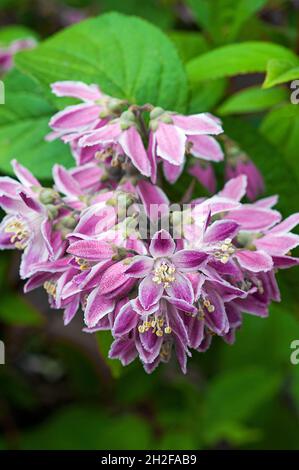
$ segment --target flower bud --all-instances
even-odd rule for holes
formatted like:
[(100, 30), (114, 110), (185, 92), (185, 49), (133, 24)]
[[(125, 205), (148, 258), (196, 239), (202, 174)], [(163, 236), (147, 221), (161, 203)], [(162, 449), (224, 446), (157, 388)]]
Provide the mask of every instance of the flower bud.
[(60, 222), (66, 228), (70, 229), (74, 229), (77, 224), (78, 220), (77, 219), (74, 215), (75, 214), (70, 214), (70, 215), (63, 217)]
[(57, 200), (59, 196), (58, 193), (54, 190), (50, 188), (44, 188), (40, 191), (39, 198), (40, 202), (45, 205), (52, 204)]
[(155, 119), (156, 119), (161, 116), (161, 115), (165, 113), (164, 109), (160, 107), (155, 107), (150, 113), (150, 119), (154, 120)]
[(48, 213), (48, 215), (50, 219), (54, 219), (58, 216), (59, 208), (56, 206), (52, 204), (47, 204), (46, 206)]

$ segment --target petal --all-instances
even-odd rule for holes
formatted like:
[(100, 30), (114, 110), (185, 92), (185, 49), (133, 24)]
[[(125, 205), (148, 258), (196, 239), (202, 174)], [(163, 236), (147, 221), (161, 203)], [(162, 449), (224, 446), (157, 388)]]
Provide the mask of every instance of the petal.
[(119, 139), (119, 143), (125, 152), (130, 158), (135, 167), (145, 176), (151, 176), (151, 167), (146, 150), (145, 149), (141, 137), (139, 133), (133, 125), (128, 130), (123, 131)]
[(257, 251), (241, 250), (236, 252), (236, 257), (241, 267), (245, 269), (253, 272), (268, 271), (273, 268), (273, 264), (271, 256), (266, 253), (262, 251)]
[(290, 256), (273, 256), (273, 258), (274, 268), (283, 269), (284, 269), (299, 265), (299, 258), (295, 258)]
[(101, 289), (102, 294), (107, 294), (125, 285), (126, 281), (130, 280), (130, 284), (135, 281), (129, 279), (129, 276), (125, 273), (127, 266), (121, 261), (116, 263), (111, 266), (104, 272), (99, 285)]
[(158, 187), (145, 180), (140, 180), (137, 185), (137, 192), (142, 202), (147, 216), (153, 221), (168, 214), (169, 210), (169, 201), (166, 195), (161, 188)]
[(168, 297), (164, 296), (163, 298), (169, 303), (173, 305), (179, 310), (192, 314), (196, 314), (197, 312), (196, 306), (195, 308), (194, 305), (190, 304), (184, 300), (175, 298), (173, 297)]
[(183, 320), (186, 327), (189, 340), (190, 347), (197, 349), (200, 345), (204, 337), (204, 321), (199, 319), (198, 318), (198, 317), (194, 315), (195, 316), (187, 316), (183, 317)]
[(129, 364), (137, 357), (138, 353), (136, 349), (135, 342), (133, 338), (121, 338), (116, 339), (112, 344), (108, 355), (110, 359), (118, 358), (121, 362), (124, 367)]
[(35, 186), (39, 187), (41, 186), (39, 182), (32, 174), (29, 170), (20, 164), (15, 159), (11, 161), (13, 168), (14, 172), (19, 180), (24, 186), (29, 187)]
[(165, 160), (163, 163), (163, 172), (166, 179), (166, 180), (172, 184), (175, 183), (180, 176), (182, 172), (184, 167), (184, 163), (181, 165), (174, 165)]
[(190, 282), (187, 278), (187, 277), (176, 272), (175, 275), (175, 281), (171, 282), (169, 286), (165, 289), (168, 295), (175, 298), (185, 300), (187, 303), (192, 304), (194, 300), (194, 295), (191, 283)]
[(99, 90), (97, 85), (88, 85), (82, 82), (78, 81), (62, 81), (56, 82), (51, 84), (52, 91), (56, 96), (61, 97), (73, 97), (79, 99), (83, 101), (94, 101), (101, 98), (102, 95)]
[(247, 183), (247, 178), (245, 175), (241, 175), (234, 178), (230, 179), (225, 185), (222, 191), (219, 192), (219, 196), (220, 196), (239, 201), (244, 197), (246, 193)]
[(278, 196), (276, 195), (268, 197), (264, 198), (263, 198), (255, 202), (254, 204), (256, 207), (271, 208), (277, 204), (278, 200)]
[(111, 258), (115, 254), (113, 249), (111, 245), (104, 241), (92, 240), (80, 240), (71, 244), (67, 251), (77, 257), (89, 260), (103, 260)]
[(188, 168), (188, 173), (197, 179), (210, 193), (214, 193), (216, 190), (216, 179), (213, 167), (211, 165), (204, 163), (205, 164), (199, 163), (197, 163)]
[(31, 195), (24, 193), (26, 192), (21, 191), (19, 194), (21, 198), (28, 208), (40, 214), (44, 214), (44, 207), (39, 203), (37, 199), (33, 198)]
[(197, 250), (192, 250), (184, 249), (186, 250), (181, 250), (177, 252), (173, 255), (172, 260), (176, 267), (181, 271), (185, 271), (196, 270), (200, 268), (200, 267), (208, 257), (208, 254), (201, 252)]
[(57, 190), (63, 194), (70, 196), (79, 196), (82, 194), (82, 190), (77, 182), (72, 176), (63, 166), (56, 164), (53, 168), (53, 177)]
[(79, 147), (93, 146), (97, 144), (112, 142), (116, 141), (121, 133), (120, 127), (118, 123), (112, 123), (114, 124), (109, 124), (94, 131), (88, 133), (79, 140)]
[(185, 116), (176, 114), (171, 116), (176, 126), (183, 130), (185, 134), (192, 135), (213, 134), (217, 135), (223, 132), (223, 130), (219, 123), (218, 123), (213, 119), (206, 113), (200, 113), (195, 115)]
[(123, 306), (119, 312), (116, 318), (113, 329), (113, 336), (121, 336), (126, 334), (136, 327), (140, 318), (139, 316), (133, 309), (130, 302), (129, 302)]
[(276, 235), (271, 235), (271, 231), (270, 234), (254, 241), (254, 243), (258, 250), (265, 250), (268, 254), (273, 255), (279, 256), (287, 254), (291, 250), (299, 245), (299, 236), (294, 234)]
[(165, 230), (161, 229), (163, 230), (157, 231), (151, 241), (149, 248), (150, 254), (155, 258), (162, 257), (166, 257), (170, 256), (174, 253), (175, 249), (175, 243), (173, 239), (169, 233)]
[(192, 146), (190, 152), (193, 156), (200, 158), (204, 160), (212, 161), (217, 162), (222, 161), (224, 157), (222, 149), (220, 145), (215, 138), (209, 136), (203, 135), (196, 135), (192, 136), (188, 136), (188, 142), (192, 143)]
[(152, 275), (149, 275), (143, 279), (139, 286), (138, 296), (141, 304), (144, 309), (148, 309), (158, 302), (162, 295), (164, 289), (162, 284), (155, 283), (152, 279)]
[(280, 213), (276, 211), (267, 209), (248, 206), (243, 205), (243, 207), (230, 212), (227, 217), (232, 220), (240, 224), (240, 229), (245, 230), (252, 230), (254, 231), (265, 230), (271, 227), (275, 224), (280, 221), (281, 217)]
[(142, 278), (146, 276), (150, 273), (153, 268), (154, 261), (153, 258), (151, 258), (147, 256), (137, 256), (132, 259), (133, 260), (132, 262), (126, 270), (126, 274), (130, 275), (131, 277)]
[(170, 164), (180, 165), (183, 163), (185, 152), (186, 137), (183, 131), (177, 127), (171, 124), (166, 124), (160, 121), (157, 131), (155, 132), (155, 136), (157, 143), (157, 153), (161, 158), (167, 160)]
[(206, 293), (210, 302), (214, 307), (214, 312), (208, 312), (205, 308), (205, 322), (210, 329), (218, 335), (223, 335), (227, 333), (229, 329), (229, 325), (223, 301), (220, 295), (214, 290), (210, 288), (206, 288)]
[(107, 299), (101, 294), (101, 290), (100, 286), (96, 289), (95, 289), (89, 294), (84, 314), (84, 321), (88, 327), (94, 327), (98, 322), (101, 319), (109, 313), (114, 309), (115, 304), (114, 300)]
[(76, 314), (79, 308), (80, 304), (80, 296), (76, 296), (70, 303), (68, 303), (64, 310), (63, 318), (64, 322), (65, 327), (66, 326), (69, 324)]
[(279, 224), (272, 228), (270, 232), (272, 234), (282, 234), (290, 231), (299, 224), (299, 213), (295, 213), (290, 216), (283, 221)]
[(55, 114), (51, 119), (49, 123), (50, 127), (56, 130), (62, 130), (73, 131), (84, 128), (89, 125), (93, 124), (99, 117), (99, 106), (91, 104), (78, 104), (80, 105), (69, 106), (63, 110)]
[(219, 242), (228, 238), (233, 239), (237, 233), (239, 229), (239, 224), (233, 221), (227, 220), (220, 220), (222, 221), (217, 221), (212, 224), (207, 230), (204, 236), (204, 243), (212, 243)]

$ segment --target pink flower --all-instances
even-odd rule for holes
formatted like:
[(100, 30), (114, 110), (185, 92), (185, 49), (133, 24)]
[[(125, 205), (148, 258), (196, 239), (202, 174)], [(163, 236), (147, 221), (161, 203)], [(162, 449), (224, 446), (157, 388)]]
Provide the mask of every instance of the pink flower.
[(253, 162), (248, 158), (243, 155), (233, 160), (228, 161), (225, 168), (225, 176), (227, 181), (238, 176), (243, 175), (247, 176), (247, 188), (246, 193), (248, 197), (251, 201), (255, 201), (260, 194), (264, 192), (265, 188), (264, 180), (261, 174)]
[(216, 179), (214, 171), (212, 165), (206, 162), (200, 162), (193, 165), (189, 168), (188, 172), (198, 180), (210, 193), (214, 193), (216, 189)]
[[(151, 129), (149, 150), (151, 154), (151, 158), (155, 161), (160, 158), (165, 166), (171, 165), (181, 167), (184, 163), (185, 154), (190, 152), (196, 157), (207, 160), (219, 161), (223, 159), (223, 154), (220, 146), (214, 138), (209, 135), (219, 135), (222, 131), (221, 125), (207, 113), (203, 113), (195, 115), (187, 116), (172, 113), (165, 111), (161, 108), (154, 108), (150, 114), (151, 119), (150, 124)], [(165, 169), (166, 177), (168, 174), (169, 170)], [(172, 183), (175, 179), (170, 177)], [(153, 178), (155, 181), (155, 174)]]
[(14, 64), (13, 59), (14, 55), (21, 50), (34, 48), (36, 45), (36, 41), (32, 38), (25, 38), (16, 40), (11, 43), (6, 47), (0, 49), (0, 72), (6, 72), (12, 68)]

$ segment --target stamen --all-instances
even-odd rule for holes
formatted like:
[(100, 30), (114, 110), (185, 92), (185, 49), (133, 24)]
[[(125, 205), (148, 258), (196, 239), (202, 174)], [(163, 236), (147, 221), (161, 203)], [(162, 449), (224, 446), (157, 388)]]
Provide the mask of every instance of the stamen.
[(152, 279), (155, 283), (159, 284), (163, 284), (164, 288), (170, 287), (169, 286), (169, 284), (175, 281), (175, 277), (174, 274), (176, 270), (174, 266), (171, 266), (165, 262), (163, 262), (163, 263), (156, 267), (154, 272), (154, 276)]
[[(147, 332), (151, 330), (154, 335), (155, 333), (157, 337), (162, 337), (164, 333), (167, 334), (171, 334), (172, 330), (170, 326), (166, 323), (166, 326), (164, 327), (165, 322), (164, 318), (160, 316), (151, 315), (137, 327), (140, 334)], [(164, 331), (163, 333), (163, 327)]]
[(76, 256), (75, 260), (76, 262), (79, 266), (80, 270), (86, 270), (90, 268), (90, 264), (85, 260), (81, 258), (77, 258)]
[(56, 283), (52, 281), (47, 281), (45, 282), (44, 282), (43, 286), (47, 293), (53, 297), (57, 296), (56, 295)]
[(215, 258), (220, 259), (218, 260), (224, 264), (226, 264), (227, 263), (231, 255), (235, 253), (235, 249), (230, 238), (226, 238), (220, 245), (217, 250), (214, 254)]
[(22, 220), (18, 219), (11, 219), (6, 225), (4, 229), (5, 233), (11, 233), (12, 235), (10, 238), (11, 243), (18, 249), (21, 250), (25, 249), (28, 243), (30, 234), (25, 223)]

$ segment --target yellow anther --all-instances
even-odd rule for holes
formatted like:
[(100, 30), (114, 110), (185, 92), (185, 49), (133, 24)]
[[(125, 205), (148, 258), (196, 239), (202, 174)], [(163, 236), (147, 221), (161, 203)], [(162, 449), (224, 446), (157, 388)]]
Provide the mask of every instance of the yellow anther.
[(77, 258), (76, 256), (75, 260), (79, 266), (80, 270), (86, 270), (90, 268), (90, 267), (89, 263), (85, 260), (81, 258)]
[(5, 225), (4, 232), (12, 234), (10, 238), (11, 243), (18, 249), (21, 250), (25, 249), (28, 243), (29, 239), (29, 232), (27, 229), (26, 225), (23, 221), (16, 218), (11, 220)]
[(163, 283), (164, 288), (170, 287), (169, 286), (169, 284), (176, 280), (174, 275), (175, 271), (175, 267), (173, 266), (168, 265), (167, 263), (163, 262), (163, 263), (156, 267), (155, 269), (153, 279), (152, 277), (153, 282), (158, 283), (156, 284), (161, 284)]
[(163, 335), (163, 331), (162, 330), (158, 330), (157, 329), (156, 334), (158, 337), (162, 337)]
[(140, 333), (144, 333), (145, 332), (145, 328), (144, 325), (140, 325), (138, 326), (138, 330)]
[(54, 282), (50, 281), (45, 281), (47, 282), (44, 282), (43, 286), (47, 293), (53, 297), (57, 296), (56, 295), (56, 284)]
[(164, 332), (167, 334), (171, 334), (172, 330), (170, 326), (166, 326), (168, 327), (165, 327)]

